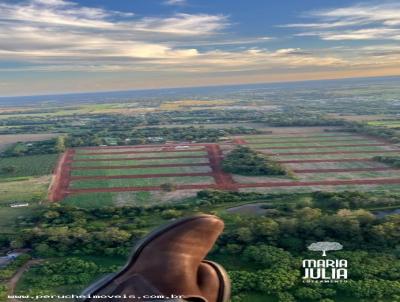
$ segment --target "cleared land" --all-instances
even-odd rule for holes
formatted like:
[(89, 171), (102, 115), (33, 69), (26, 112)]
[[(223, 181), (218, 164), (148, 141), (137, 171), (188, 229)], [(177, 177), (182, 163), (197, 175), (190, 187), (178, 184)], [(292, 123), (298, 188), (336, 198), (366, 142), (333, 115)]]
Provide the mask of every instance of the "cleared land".
[[(321, 188), (328, 190), (345, 187), (364, 186), (378, 187), (387, 186), (395, 188), (400, 187), (400, 170), (372, 160), (375, 155), (400, 154), (400, 148), (381, 139), (344, 132), (326, 132), (318, 128), (301, 132), (301, 128), (292, 129), (288, 132), (283, 132), (268, 134), (234, 137), (231, 141), (220, 144), (187, 144), (182, 151), (182, 145), (147, 145), (112, 147), (84, 148), (69, 151), (60, 170), (61, 188), (55, 200), (59, 200), (69, 195), (68, 200), (78, 200), (74, 196), (97, 194), (117, 196), (119, 191), (128, 194), (140, 194), (144, 192), (162, 191), (162, 185), (169, 184), (173, 185), (172, 190), (195, 192), (197, 190), (209, 188), (227, 190), (262, 190), (270, 192), (287, 189), (301, 191), (306, 191)], [(295, 175), (288, 177), (259, 177), (231, 175), (222, 171), (220, 162), (226, 152), (233, 149), (236, 145), (247, 145), (267, 154), (290, 169)]]
[(4, 135), (0, 135), (0, 151), (13, 144), (19, 142), (25, 142), (40, 141), (49, 139), (57, 136), (60, 134), (53, 133), (49, 133), (47, 134), (20, 134)]

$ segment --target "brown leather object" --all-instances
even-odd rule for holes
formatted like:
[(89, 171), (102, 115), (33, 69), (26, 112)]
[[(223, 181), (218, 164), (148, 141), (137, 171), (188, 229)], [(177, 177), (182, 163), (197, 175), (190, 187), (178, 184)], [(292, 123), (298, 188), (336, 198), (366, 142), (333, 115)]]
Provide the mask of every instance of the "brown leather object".
[[(230, 287), (229, 280), (223, 268), (212, 262), (202, 261), (206, 256), (223, 230), (224, 224), (218, 217), (210, 215), (200, 215), (178, 220), (152, 232), (141, 241), (135, 248), (128, 264), (110, 280), (95, 287), (90, 293), (94, 295), (114, 295), (125, 293), (143, 295), (143, 289), (150, 291), (148, 295), (160, 293), (165, 296), (176, 295), (181, 295), (189, 299), (197, 297), (209, 302), (221, 302), (229, 300)], [(137, 286), (138, 282), (132, 282), (136, 279), (146, 283), (149, 286), (141, 286), (141, 291)], [(84, 301), (101, 301), (101, 299), (87, 299)], [(139, 301), (135, 299), (124, 299), (120, 301)], [(109, 299), (108, 301), (118, 301)]]

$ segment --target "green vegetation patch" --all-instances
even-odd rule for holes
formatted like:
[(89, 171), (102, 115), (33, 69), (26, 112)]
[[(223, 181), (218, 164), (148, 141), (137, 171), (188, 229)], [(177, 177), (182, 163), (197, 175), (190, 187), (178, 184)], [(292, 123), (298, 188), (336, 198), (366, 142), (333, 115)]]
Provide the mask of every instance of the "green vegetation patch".
[(98, 166), (109, 166), (144, 165), (154, 165), (154, 166), (162, 164), (177, 164), (182, 163), (180, 164), (203, 163), (207, 163), (209, 162), (208, 158), (204, 157), (205, 158), (198, 157), (200, 158), (187, 158), (171, 159), (165, 158), (167, 159), (151, 160), (132, 160), (110, 161), (105, 160), (95, 161), (76, 161), (72, 163), (72, 167), (84, 167), (89, 166), (93, 167)]
[(182, 173), (203, 173), (210, 172), (212, 168), (205, 166), (200, 166), (198, 167), (195, 166), (191, 167), (171, 167), (149, 168), (122, 169), (107, 169), (101, 170), (103, 169), (85, 170), (72, 170), (72, 176), (102, 176), (125, 175), (134, 175), (157, 174)]
[(17, 157), (0, 158), (0, 178), (22, 177), (27, 176), (39, 176), (51, 174), (55, 166), (58, 156), (57, 154), (52, 154), (48, 155), (37, 155)]
[(173, 184), (209, 184), (214, 182), (212, 177), (204, 176), (189, 176), (185, 177), (170, 177), (150, 178), (120, 179), (98, 180), (85, 180), (73, 181), (70, 186), (75, 189), (96, 188), (103, 188), (126, 187), (155, 186), (157, 186), (168, 183)]
[(240, 146), (235, 149), (226, 155), (222, 162), (222, 167), (224, 171), (231, 173), (245, 175), (286, 175), (290, 172), (288, 170), (279, 164), (271, 160), (264, 155), (257, 152), (247, 147)]
[(156, 157), (169, 158), (169, 157), (192, 156), (206, 156), (208, 152), (202, 151), (196, 151), (174, 152), (163, 152), (152, 153), (151, 151), (144, 153), (138, 153), (124, 154), (118, 153), (110, 154), (88, 155), (80, 154), (75, 156), (75, 159), (101, 159), (122, 158), (137, 158)]
[(379, 162), (381, 162), (397, 168), (400, 168), (400, 156), (375, 156), (377, 157), (373, 157), (373, 159)]

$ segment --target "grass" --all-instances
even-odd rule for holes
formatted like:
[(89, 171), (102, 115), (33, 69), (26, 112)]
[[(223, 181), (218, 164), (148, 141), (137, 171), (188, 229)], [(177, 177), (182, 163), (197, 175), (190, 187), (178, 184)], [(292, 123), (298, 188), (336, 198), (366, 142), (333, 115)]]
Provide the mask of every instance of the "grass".
[(368, 125), (375, 126), (380, 126), (390, 128), (399, 128), (400, 126), (400, 121), (398, 120), (386, 120), (384, 121), (372, 121), (368, 122)]
[(201, 173), (210, 172), (211, 168), (206, 166), (202, 166), (198, 167), (194, 166), (195, 167), (173, 167), (151, 168), (124, 169), (108, 169), (100, 170), (102, 169), (90, 170), (72, 170), (72, 176), (99, 176), (122, 175), (137, 175), (152, 174), (183, 173)]
[(351, 172), (329, 173), (316, 173), (296, 174), (302, 181), (307, 181), (332, 180), (349, 180), (364, 179), (387, 178), (400, 178), (400, 171), (373, 171), (369, 172)]
[[(0, 158), (0, 178), (9, 178), (29, 176), (39, 176), (51, 174), (51, 173), (55, 166), (58, 156), (57, 154), (52, 154), (50, 155), (39, 155), (16, 157)], [(12, 171), (6, 172), (7, 168), (12, 168)]]
[[(38, 200), (46, 199), (47, 189), (50, 178), (46, 176), (45, 177), (31, 178), (27, 180), (23, 180), (0, 183), (0, 233), (7, 233), (12, 231), (14, 224), (17, 219), (30, 216), (33, 212), (39, 208)], [(15, 202), (20, 203), (29, 202), (29, 207), (12, 208), (8, 205)]]
[[(145, 148), (139, 148), (136, 146), (124, 146), (124, 148), (118, 148), (110, 146), (111, 147), (104, 148), (82, 149), (75, 149), (76, 154), (80, 154), (83, 155), (89, 153), (97, 153), (110, 152), (114, 152), (119, 153), (117, 152), (134, 151), (145, 151), (147, 152), (158, 151), (168, 147), (168, 145), (162, 146), (164, 147), (160, 147), (149, 145)], [(204, 147), (198, 146), (191, 146), (188, 148), (183, 150), (188, 151), (204, 151)]]
[(97, 155), (89, 155), (79, 154), (74, 157), (76, 159), (101, 159), (122, 158), (136, 158), (157, 157), (162, 157), (164, 158), (182, 156), (206, 156), (208, 152), (202, 151), (187, 151), (183, 152), (175, 152), (155, 153), (148, 152), (148, 153), (125, 154), (121, 154), (115, 153), (117, 154)]
[(208, 158), (204, 157), (205, 158), (187, 158), (171, 159), (165, 158), (167, 159), (151, 160), (131, 160), (111, 161), (103, 160), (99, 161), (77, 162), (73, 162), (72, 165), (74, 167), (99, 166), (134, 165), (148, 165), (171, 164), (175, 164), (182, 163), (180, 164), (203, 163), (207, 163), (209, 162)]
[(352, 162), (331, 162), (309, 163), (301, 163), (285, 164), (285, 166), (287, 166), (291, 168), (292, 169), (341, 169), (364, 168), (387, 167), (387, 165), (379, 163), (380, 162), (370, 161), (356, 161)]
[(282, 143), (284, 142), (299, 143), (303, 142), (306, 143), (309, 141), (316, 141), (327, 142), (340, 140), (347, 139), (361, 140), (365, 140), (366, 138), (361, 136), (345, 135), (340, 134), (342, 135), (335, 136), (331, 136), (319, 137), (320, 136), (312, 137), (308, 137), (310, 136), (305, 137), (299, 136), (291, 137), (279, 136), (281, 137), (260, 136), (260, 135), (249, 137), (245, 137), (245, 140), (250, 142), (253, 143), (257, 142), (274, 143)]
[(114, 206), (119, 203), (120, 204), (123, 199), (123, 204), (127, 204), (135, 206), (138, 205), (150, 205), (155, 202), (152, 197), (152, 192), (98, 192), (96, 193), (86, 193), (70, 195), (65, 199), (62, 202), (66, 204), (83, 208), (97, 208), (109, 206)]
[(348, 154), (320, 154), (314, 155), (316, 154), (302, 155), (290, 155), (282, 156), (276, 155), (278, 156), (272, 156), (273, 159), (284, 160), (290, 160), (311, 159), (341, 159), (362, 158), (372, 158), (375, 156), (381, 155), (385, 156), (392, 155), (400, 155), (400, 150), (398, 151), (394, 150), (393, 152), (373, 153), (363, 153), (361, 150), (360, 153)]
[(215, 183), (212, 177), (205, 176), (197, 177), (170, 177), (150, 178), (128, 179), (120, 179), (98, 180), (85, 180), (75, 181), (71, 182), (71, 188), (77, 189), (94, 188), (103, 188), (126, 187), (154, 186), (158, 186), (165, 183), (180, 184), (206, 184)]
[(363, 144), (367, 144), (378, 143), (377, 141), (362, 139), (353, 139), (355, 140), (343, 141), (339, 141), (335, 142), (331, 141), (311, 142), (297, 142), (283, 143), (285, 142), (279, 143), (275, 142), (271, 143), (264, 143), (266, 142), (260, 143), (250, 142), (249, 146), (256, 148), (261, 146), (276, 147), (299, 147), (297, 146), (305, 147), (326, 146), (342, 146), (346, 145)]
[[(264, 152), (265, 151), (276, 153), (282, 153), (303, 152), (323, 152), (344, 151), (358, 151), (361, 153), (364, 151), (377, 151), (388, 150), (384, 148), (387, 146), (357, 146), (353, 147), (347, 146), (341, 147), (337, 147), (315, 148), (311, 147), (307, 148), (300, 148), (296, 149), (296, 147), (295, 147), (288, 149), (268, 149), (269, 146), (265, 145), (257, 145), (257, 149), (262, 147)], [(400, 153), (400, 150), (396, 151)]]

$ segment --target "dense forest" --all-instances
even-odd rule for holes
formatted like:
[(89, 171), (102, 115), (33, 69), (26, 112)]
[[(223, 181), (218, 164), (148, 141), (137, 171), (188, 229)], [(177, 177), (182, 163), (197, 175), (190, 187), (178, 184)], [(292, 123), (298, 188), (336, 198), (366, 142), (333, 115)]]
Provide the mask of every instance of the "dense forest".
[[(30, 272), (27, 282), (32, 285), (30, 291), (36, 293), (52, 293), (60, 286), (70, 284), (82, 288), (98, 275), (116, 269), (112, 267), (95, 265), (81, 256), (88, 255), (127, 256), (133, 243), (137, 241), (151, 229), (163, 221), (200, 212), (208, 212), (225, 205), (260, 200), (265, 201), (265, 214), (251, 217), (227, 213), (220, 210), (219, 214), (225, 221), (227, 227), (208, 258), (221, 262), (228, 270), (234, 286), (234, 301), (238, 301), (248, 292), (253, 292), (274, 295), (281, 301), (332, 301), (336, 298), (346, 296), (362, 301), (397, 301), (400, 291), (400, 261), (397, 247), (400, 243), (400, 217), (395, 215), (377, 219), (370, 211), (360, 208), (370, 205), (381, 206), (399, 204), (399, 194), (378, 194), (358, 192), (266, 195), (255, 193), (200, 191), (196, 197), (177, 204), (161, 205), (150, 207), (107, 207), (92, 209), (85, 209), (56, 204), (46, 206), (31, 217), (20, 220), (18, 226), (22, 231), (16, 236), (1, 235), (0, 240), (4, 248), (32, 248), (34, 255), (48, 260)], [(314, 256), (305, 247), (311, 243), (323, 240), (339, 241), (345, 250), (328, 253), (332, 259), (339, 257), (349, 260), (349, 282), (338, 284), (306, 284), (301, 282), (301, 259)], [(238, 254), (242, 260), (237, 263)]]

